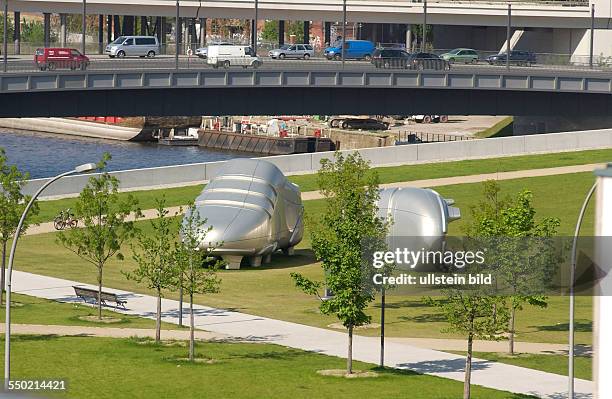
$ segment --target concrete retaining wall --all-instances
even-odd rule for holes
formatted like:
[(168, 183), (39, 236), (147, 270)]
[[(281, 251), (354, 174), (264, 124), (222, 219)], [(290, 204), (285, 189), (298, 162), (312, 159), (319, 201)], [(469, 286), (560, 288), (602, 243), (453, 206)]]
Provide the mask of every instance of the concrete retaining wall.
[[(612, 148), (612, 129), (570, 132), (539, 135), (504, 137), (503, 138), (405, 145), (401, 146), (361, 149), (357, 151), (374, 166), (388, 166), (498, 157), (583, 150), (602, 148)], [(219, 169), (225, 161), (131, 170), (112, 172), (121, 181), (120, 190), (127, 191), (202, 184), (216, 175)], [(318, 170), (321, 159), (333, 157), (333, 152), (326, 152), (266, 157), (262, 158), (274, 163), (287, 175), (313, 173)], [(50, 198), (76, 196), (82, 190), (89, 176), (82, 175), (67, 177), (55, 183), (45, 191), (45, 197)], [(47, 179), (37, 179), (29, 182), (23, 191), (32, 195)], [(348, 153), (356, 150), (347, 150), (342, 152)]]

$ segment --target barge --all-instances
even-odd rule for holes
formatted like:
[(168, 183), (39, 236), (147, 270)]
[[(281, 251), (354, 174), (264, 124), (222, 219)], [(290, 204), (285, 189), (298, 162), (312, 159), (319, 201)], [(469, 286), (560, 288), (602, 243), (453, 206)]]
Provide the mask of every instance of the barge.
[(198, 130), (198, 144), (203, 147), (221, 150), (237, 151), (264, 154), (265, 155), (282, 155), (328, 151), (333, 151), (337, 148), (332, 139), (313, 136), (281, 137), (260, 135), (205, 129)]

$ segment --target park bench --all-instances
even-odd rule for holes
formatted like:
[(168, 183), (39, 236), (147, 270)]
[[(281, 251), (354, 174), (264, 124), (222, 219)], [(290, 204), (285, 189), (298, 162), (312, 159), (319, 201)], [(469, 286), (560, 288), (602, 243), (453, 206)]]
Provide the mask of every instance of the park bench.
[[(98, 290), (77, 286), (73, 286), (76, 296), (80, 298), (85, 302), (88, 303), (88, 299), (92, 299), (95, 303), (98, 298)], [(105, 292), (101, 292), (101, 301), (103, 305), (108, 306), (107, 301), (116, 303), (116, 308), (120, 306), (124, 309), (126, 309), (125, 304), (128, 302), (125, 300), (121, 300), (117, 295), (117, 294)]]

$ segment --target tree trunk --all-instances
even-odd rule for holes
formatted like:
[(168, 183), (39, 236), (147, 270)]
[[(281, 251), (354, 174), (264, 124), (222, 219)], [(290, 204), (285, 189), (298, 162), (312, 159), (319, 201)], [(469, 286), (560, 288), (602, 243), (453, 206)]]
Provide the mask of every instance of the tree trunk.
[(194, 294), (190, 293), (190, 333), (189, 354), (189, 360), (193, 362), (194, 360), (195, 351), (194, 344), (195, 346), (194, 337), (194, 321), (193, 300), (193, 295)]
[(161, 291), (158, 287), (157, 292), (157, 305), (156, 326), (156, 338), (155, 336), (156, 343), (160, 343), (161, 333)]
[(183, 293), (182, 282), (181, 280), (179, 291), (179, 317), (178, 315), (179, 321), (179, 327), (183, 327)]
[(352, 374), (353, 370), (352, 369), (352, 356), (353, 326), (349, 324), (348, 331), (348, 343), (347, 364), (347, 374)]
[(516, 308), (513, 304), (511, 307), (511, 314), (509, 322), (509, 353), (510, 355), (514, 355), (514, 350), (515, 328), (515, 316)]
[(98, 268), (98, 319), (101, 320), (102, 318), (102, 303), (101, 299), (102, 287), (102, 265), (99, 265)]
[(465, 368), (464, 391), (463, 399), (470, 399), (471, 391), (471, 378), (472, 356), (473, 336), (471, 332), (468, 336), (467, 349), (466, 363)]
[(4, 304), (3, 303), (3, 299), (5, 290), (5, 275), (6, 259), (7, 241), (3, 241), (2, 246), (2, 269), (0, 275), (0, 305)]

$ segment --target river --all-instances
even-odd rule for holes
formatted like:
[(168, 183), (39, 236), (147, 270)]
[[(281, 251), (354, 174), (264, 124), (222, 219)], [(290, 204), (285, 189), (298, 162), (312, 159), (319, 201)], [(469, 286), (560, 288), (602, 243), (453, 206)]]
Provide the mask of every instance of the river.
[(0, 147), (4, 148), (9, 164), (16, 164), (20, 170), (29, 172), (31, 178), (40, 178), (53, 176), (72, 169), (78, 165), (90, 162), (98, 162), (104, 153), (108, 152), (112, 155), (112, 159), (108, 164), (108, 171), (205, 162), (218, 161), (243, 157), (253, 157), (258, 155), (253, 154), (218, 151), (195, 146), (183, 147), (175, 147), (160, 145), (156, 143), (140, 143), (75, 137), (41, 133), (27, 132), (13, 132), (0, 129)]

